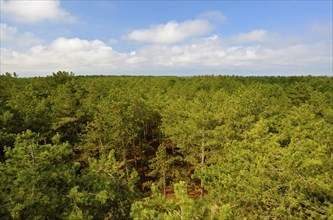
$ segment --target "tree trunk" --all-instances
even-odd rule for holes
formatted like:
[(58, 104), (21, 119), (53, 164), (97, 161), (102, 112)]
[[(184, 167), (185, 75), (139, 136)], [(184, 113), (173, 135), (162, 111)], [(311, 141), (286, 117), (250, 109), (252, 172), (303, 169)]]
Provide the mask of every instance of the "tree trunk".
[(125, 169), (127, 180), (129, 180), (129, 172), (127, 162), (126, 156), (126, 152), (124, 140), (122, 140), (122, 150), (124, 165), (125, 165)]
[(166, 195), (166, 172), (164, 169), (163, 174), (163, 192), (165, 198)]
[[(201, 168), (202, 174), (204, 170), (203, 171), (204, 167), (203, 168), (205, 161), (205, 136), (206, 135), (202, 134), (202, 138), (201, 153), (201, 163), (202, 167)], [(201, 180), (201, 195), (203, 198), (204, 194), (204, 182), (205, 181)]]

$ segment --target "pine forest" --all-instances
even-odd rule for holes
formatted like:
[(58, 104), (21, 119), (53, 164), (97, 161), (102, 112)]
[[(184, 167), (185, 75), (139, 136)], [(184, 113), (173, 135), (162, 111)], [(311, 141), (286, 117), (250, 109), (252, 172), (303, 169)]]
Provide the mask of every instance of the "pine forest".
[(59, 71), (46, 77), (20, 78), (14, 73), (7, 73), (0, 76), (0, 219), (129, 219), (140, 220), (149, 219), (172, 220), (209, 219), (333, 219), (333, 78), (322, 76), (292, 76), (284, 77), (254, 76), (250, 77), (206, 75), (186, 77), (166, 76), (77, 76), (71, 72)]

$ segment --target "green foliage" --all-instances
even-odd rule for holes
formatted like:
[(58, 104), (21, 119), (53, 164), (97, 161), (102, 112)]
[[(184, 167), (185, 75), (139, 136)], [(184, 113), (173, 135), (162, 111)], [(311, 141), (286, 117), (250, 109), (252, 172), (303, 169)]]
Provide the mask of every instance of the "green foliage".
[(173, 177), (173, 171), (172, 167), (174, 166), (175, 161), (179, 160), (181, 158), (177, 157), (172, 157), (168, 155), (166, 149), (167, 151), (165, 144), (161, 144), (158, 148), (156, 152), (156, 156), (148, 162), (150, 162), (150, 163), (149, 167), (153, 170), (147, 175), (149, 176), (153, 176), (157, 178), (156, 184), (157, 186), (162, 188), (164, 197), (166, 194), (166, 188), (168, 183)]
[(75, 173), (77, 169), (77, 164), (70, 163), (72, 151), (69, 145), (65, 143), (56, 145), (48, 145), (38, 144), (41, 139), (40, 135), (28, 130), (17, 137), (13, 148), (6, 147), (5, 151), (6, 161), (1, 166), (1, 192), (6, 192), (2, 197), (2, 204), (5, 208), (5, 212), (10, 213), (12, 218), (30, 218), (33, 216), (36, 218), (43, 218), (49, 216), (59, 217), (63, 211), (68, 208), (68, 199), (65, 197), (68, 192), (68, 188), (72, 185), (75, 178)]
[[(165, 77), (100, 76), (78, 77), (71, 72), (60, 71), (45, 78), (18, 78), (16, 74), (7, 73), (0, 76), (0, 219), (208, 219), (333, 219), (333, 82), (331, 77), (251, 77), (221, 76)], [(144, 188), (151, 185), (151, 191)]]
[(121, 171), (123, 164), (116, 161), (113, 150), (111, 150), (108, 155), (103, 155), (97, 160), (94, 158), (89, 158), (89, 168), (83, 170), (78, 179), (77, 185), (70, 189), (69, 197), (71, 200), (71, 204), (72, 208), (70, 213), (66, 213), (70, 219), (91, 219), (96, 218), (100, 219), (104, 218), (109, 219), (121, 219), (126, 218), (130, 208), (131, 203), (133, 202), (136, 196), (135, 189), (136, 191), (136, 183), (138, 180), (137, 174), (135, 170), (132, 171), (130, 178), (127, 180), (123, 171)]
[(196, 219), (203, 218), (206, 213), (204, 208), (200, 202), (189, 198), (188, 199), (186, 183), (182, 181), (175, 184), (175, 192), (176, 198), (173, 200), (166, 200), (164, 196), (160, 193), (156, 185), (152, 185), (151, 189), (152, 191), (152, 195), (142, 201), (135, 202), (132, 206), (131, 212), (131, 216), (134, 220), (145, 219)]

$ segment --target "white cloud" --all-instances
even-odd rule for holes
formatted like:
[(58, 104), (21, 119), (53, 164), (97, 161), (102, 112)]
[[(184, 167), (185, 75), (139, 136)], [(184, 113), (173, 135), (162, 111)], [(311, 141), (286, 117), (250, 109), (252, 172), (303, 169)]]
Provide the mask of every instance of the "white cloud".
[(41, 42), (41, 40), (36, 37), (30, 32), (19, 33), (16, 27), (13, 27), (3, 23), (0, 23), (0, 31), (1, 41), (3, 44), (6, 43), (12, 43), (21, 46), (30, 46), (34, 44), (37, 44)]
[(127, 61), (131, 55), (124, 53), (118, 53), (101, 41), (97, 40), (90, 41), (77, 38), (58, 38), (47, 45), (37, 45), (24, 52), (20, 52), (8, 49), (1, 48), (1, 71), (11, 72), (15, 71), (25, 73), (44, 73), (44, 74), (59, 70), (68, 70), (78, 72), (90, 72), (98, 74), (101, 70), (103, 72), (121, 69), (122, 65), (126, 66)]
[(53, 21), (72, 22), (76, 19), (68, 12), (61, 8), (59, 0), (36, 0), (32, 1), (24, 0), (17, 1), (13, 0), (1, 0), (1, 12), (5, 15), (18, 22), (27, 23), (34, 23), (44, 21)]
[(0, 23), (0, 32), (1, 40), (4, 41), (8, 41), (12, 40), (15, 36), (17, 32), (17, 28), (9, 26), (6, 24)]
[(283, 75), (288, 74), (332, 74), (332, 43), (295, 44), (291, 45), (286, 44), (280, 47), (272, 47), (268, 45), (246, 45), (236, 44), (234, 45), (226, 44), (225, 41), (216, 35), (205, 38), (193, 40), (189, 43), (180, 45), (156, 44), (148, 45), (127, 53), (122, 53), (115, 50), (100, 40), (94, 40), (90, 41), (77, 38), (59, 38), (47, 45), (39, 45), (31, 48), (24, 52), (20, 52), (8, 49), (1, 48), (1, 71), (6, 72), (18, 72), (20, 76), (26, 73), (45, 75), (55, 71), (61, 70), (72, 71), (78, 74), (154, 74), (166, 73), (171, 74), (188, 72), (192, 74), (199, 73), (225, 73), (240, 74), (244, 73), (261, 74), (265, 74), (274, 73)]
[(132, 31), (128, 34), (127, 38), (131, 40), (143, 42), (147, 42), (165, 44), (170, 44), (182, 41), (190, 37), (203, 35), (209, 33), (213, 28), (209, 22), (205, 20), (190, 20), (180, 23), (175, 22), (177, 21), (169, 21), (168, 23), (159, 25), (153, 26), (148, 29), (141, 29)]
[(205, 19), (211, 20), (219, 22), (223, 22), (227, 19), (225, 15), (222, 12), (218, 11), (209, 11), (204, 13), (199, 16), (200, 18)]
[(241, 43), (245, 43), (260, 42), (264, 41), (268, 39), (268, 34), (266, 30), (259, 29), (257, 30), (253, 30), (250, 32), (246, 33), (242, 33), (237, 35), (233, 37), (236, 42)]

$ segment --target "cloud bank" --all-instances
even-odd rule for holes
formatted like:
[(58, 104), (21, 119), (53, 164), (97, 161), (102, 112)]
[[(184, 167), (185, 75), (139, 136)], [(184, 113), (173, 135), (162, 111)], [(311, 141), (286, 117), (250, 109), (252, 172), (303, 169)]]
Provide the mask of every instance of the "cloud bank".
[(2, 68), (7, 71), (27, 74), (30, 73), (39, 73), (48, 74), (53, 71), (62, 70), (72, 71), (81, 74), (134, 74), (152, 72), (158, 74), (162, 71), (165, 73), (169, 72), (190, 70), (196, 73), (206, 70), (214, 70), (222, 74), (226, 71), (236, 70), (240, 72), (265, 73), (275, 73), (282, 74), (290, 72), (296, 74), (333, 74), (325, 72), (332, 64), (332, 45), (328, 45), (323, 43), (313, 44), (302, 44), (285, 46), (279, 49), (266, 47), (260, 45), (242, 46), (243, 45), (233, 46), (225, 45), (223, 39), (216, 36), (194, 40), (187, 44), (181, 45), (172, 45), (154, 44), (145, 46), (135, 51), (124, 53), (116, 51), (104, 42), (99, 40), (94, 40), (90, 41), (77, 38), (60, 38), (56, 39), (47, 45), (39, 45), (31, 48), (28, 51), (20, 52), (8, 49), (1, 49)]

